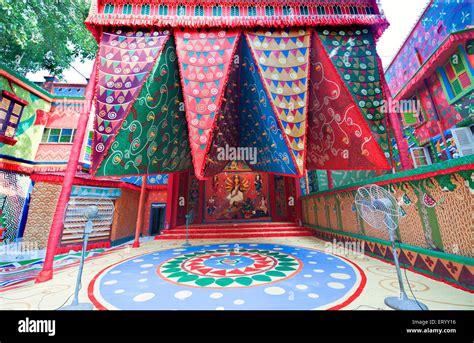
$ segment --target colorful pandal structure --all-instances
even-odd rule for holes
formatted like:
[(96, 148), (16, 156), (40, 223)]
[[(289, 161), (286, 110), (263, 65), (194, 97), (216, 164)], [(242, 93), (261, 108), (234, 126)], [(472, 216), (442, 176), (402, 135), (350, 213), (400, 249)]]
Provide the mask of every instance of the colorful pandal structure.
[[(220, 158), (219, 153), (224, 147), (257, 149), (257, 162), (248, 165), (253, 172), (269, 173), (298, 178), (305, 176), (306, 170), (323, 169), (351, 170), (356, 169), (377, 170), (390, 168), (387, 123), (382, 109), (385, 87), (374, 44), (388, 24), (375, 0), (324, 1), (320, 0), (256, 1), (162, 0), (93, 0), (86, 25), (100, 44), (88, 93), (90, 102), (95, 108), (91, 171), (96, 177), (179, 173), (192, 171), (198, 180), (207, 180), (219, 174), (230, 161)], [(50, 233), (50, 246), (56, 245), (61, 229), (59, 213)], [(67, 203), (70, 183), (66, 177), (59, 203)], [(75, 154), (71, 154), (69, 172), (73, 172)], [(83, 133), (80, 125), (75, 138), (82, 138)], [(51, 276), (45, 272), (38, 280), (47, 280)]]

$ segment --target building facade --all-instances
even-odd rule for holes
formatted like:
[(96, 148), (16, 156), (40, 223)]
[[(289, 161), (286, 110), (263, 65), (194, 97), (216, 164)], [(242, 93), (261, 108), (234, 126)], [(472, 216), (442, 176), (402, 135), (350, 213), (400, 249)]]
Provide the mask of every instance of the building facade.
[(474, 154), (473, 126), (474, 106), (474, 31), (472, 15), (472, 4), (468, 1), (447, 2), (443, 1), (431, 1), (422, 14), (386, 71), (386, 78), (392, 97), (387, 104), (387, 109), (391, 114), (391, 121), (393, 132), (393, 144), (397, 170), (411, 169)]
[[(75, 135), (79, 116), (84, 105), (84, 91), (87, 84), (68, 84), (57, 82), (53, 77), (45, 77), (45, 82), (34, 83), (4, 66), (0, 66), (1, 99), (0, 118), (1, 125), (0, 154), (1, 240), (1, 244), (21, 242), (30, 244), (31, 248), (42, 249), (46, 247), (53, 217)], [(79, 164), (70, 201), (71, 205), (65, 215), (61, 243), (57, 248), (57, 253), (66, 252), (71, 249), (78, 249), (82, 243), (83, 218), (74, 218), (74, 211), (92, 203), (98, 205), (105, 216), (102, 223), (97, 223), (91, 236), (89, 248), (106, 247), (129, 240), (134, 237), (140, 187), (132, 183), (116, 179), (94, 180), (89, 174), (92, 130), (90, 126), (82, 145)]]

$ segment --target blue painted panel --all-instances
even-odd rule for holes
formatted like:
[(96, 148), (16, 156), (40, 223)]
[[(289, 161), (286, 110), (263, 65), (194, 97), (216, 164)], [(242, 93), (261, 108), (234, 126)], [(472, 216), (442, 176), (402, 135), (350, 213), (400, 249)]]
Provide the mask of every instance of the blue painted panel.
[(254, 62), (250, 49), (244, 38), (242, 45), (242, 51), (241, 82), (240, 115), (240, 147), (255, 147), (258, 149), (257, 160), (256, 164), (249, 164), (250, 168), (260, 171), (296, 175), (297, 173), (295, 166), (271, 105), (270, 99), (268, 98)]

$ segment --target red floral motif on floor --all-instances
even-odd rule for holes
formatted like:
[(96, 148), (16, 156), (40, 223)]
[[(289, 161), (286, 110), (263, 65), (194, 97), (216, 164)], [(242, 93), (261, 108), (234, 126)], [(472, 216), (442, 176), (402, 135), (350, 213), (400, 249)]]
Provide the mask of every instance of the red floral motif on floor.
[[(218, 253), (200, 256), (194, 259), (188, 260), (183, 263), (181, 267), (182, 269), (194, 274), (209, 276), (246, 276), (264, 272), (272, 269), (278, 264), (277, 260), (269, 256), (265, 256), (257, 253), (237, 253), (231, 252), (229, 253)], [(215, 258), (217, 257), (222, 257), (223, 263), (227, 262), (231, 265), (232, 261), (237, 261), (241, 257), (247, 257), (255, 261), (253, 264), (245, 267), (232, 269), (218, 269), (206, 266), (204, 262), (211, 258)]]

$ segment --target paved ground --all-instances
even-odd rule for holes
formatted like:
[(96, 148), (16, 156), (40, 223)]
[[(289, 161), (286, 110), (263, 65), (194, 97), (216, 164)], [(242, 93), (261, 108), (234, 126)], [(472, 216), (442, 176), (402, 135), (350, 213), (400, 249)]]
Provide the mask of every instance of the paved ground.
[[(292, 237), (294, 238), (241, 239), (237, 241), (221, 240), (194, 240), (191, 248), (182, 248), (182, 241), (146, 241), (137, 250), (127, 247), (87, 260), (84, 270), (80, 301), (92, 303), (99, 309), (363, 309), (388, 309), (383, 302), (385, 297), (398, 294), (398, 283), (393, 265), (350, 251), (344, 251), (314, 237)], [(0, 293), (0, 309), (50, 310), (57, 309), (71, 301), (78, 267), (74, 266), (56, 272), (53, 280), (40, 284), (27, 282)], [(474, 310), (474, 295), (444, 283), (407, 271), (411, 288), (416, 297), (431, 309), (449, 310), (459, 309)]]

